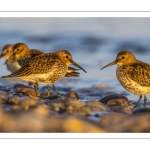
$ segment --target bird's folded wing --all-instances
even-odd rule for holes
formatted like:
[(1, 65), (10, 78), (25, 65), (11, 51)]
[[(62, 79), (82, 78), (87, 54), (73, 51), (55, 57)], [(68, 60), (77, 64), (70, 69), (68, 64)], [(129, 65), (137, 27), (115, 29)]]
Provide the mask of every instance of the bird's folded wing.
[[(130, 66), (131, 69), (132, 67), (130, 75), (131, 79), (137, 83), (142, 86), (150, 86), (150, 66), (149, 64), (137, 62)], [(129, 71), (130, 73), (130, 68)]]
[(30, 49), (30, 54), (32, 58), (45, 53), (43, 53), (43, 52), (35, 49)]
[(43, 54), (35, 57), (31, 60), (28, 62), (18, 70), (7, 76), (4, 77), (14, 77), (27, 76), (33, 74), (43, 74), (51, 71), (61, 63), (61, 61), (58, 56), (53, 53), (48, 53), (50, 54)]

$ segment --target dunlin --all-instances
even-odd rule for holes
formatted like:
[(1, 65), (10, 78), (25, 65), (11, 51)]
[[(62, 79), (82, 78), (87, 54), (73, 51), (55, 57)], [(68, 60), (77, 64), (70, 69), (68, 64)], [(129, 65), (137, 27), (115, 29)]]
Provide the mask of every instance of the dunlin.
[(27, 81), (36, 83), (34, 85), (34, 87), (36, 92), (38, 95), (38, 84), (52, 84), (52, 85), (55, 90), (55, 91), (59, 93), (53, 84), (57, 82), (65, 76), (68, 70), (68, 65), (72, 64), (86, 72), (83, 68), (73, 61), (72, 55), (66, 50), (61, 50), (59, 51), (53, 53), (43, 54), (42, 54), (35, 57), (29, 61), (18, 70), (11, 74), (7, 76), (3, 76), (2, 78), (18, 78)]
[(105, 68), (116, 64), (118, 65), (117, 67), (116, 74), (119, 81), (123, 87), (127, 90), (132, 93), (140, 96), (138, 101), (135, 106), (136, 107), (137, 107), (139, 103), (142, 98), (143, 95), (144, 97), (144, 106), (146, 106), (147, 99), (146, 96), (148, 94), (150, 94), (150, 65), (144, 62), (137, 60), (135, 56), (130, 52), (126, 50), (122, 50), (124, 51), (119, 52), (116, 58), (116, 60), (108, 64), (101, 68), (101, 70)]
[(4, 64), (5, 64), (12, 59), (14, 59), (18, 62), (20, 66), (22, 66), (27, 62), (34, 57), (39, 55), (44, 53), (40, 51), (35, 49), (29, 49), (29, 48), (26, 44), (22, 43), (16, 43), (13, 47), (13, 53), (7, 60)]
[[(13, 47), (13, 54), (8, 58), (7, 59), (5, 63), (3, 64), (7, 64), (7, 63), (12, 60), (16, 60), (20, 66), (22, 66), (29, 61), (35, 57), (39, 55), (44, 54), (44, 53), (38, 50), (34, 49), (29, 49), (29, 47), (24, 43), (16, 43)], [(68, 66), (68, 70), (65, 76), (66, 77), (78, 77), (80, 73), (77, 72), (77, 69), (69, 67)], [(50, 88), (48, 84), (48, 95), (50, 95)], [(57, 89), (54, 87), (53, 85), (54, 89)], [(30, 81), (29, 83), (31, 83)]]
[[(11, 55), (12, 57), (13, 52), (13, 45), (12, 44), (8, 44), (4, 46), (2, 50), (2, 53), (0, 54), (0, 58), (5, 58), (7, 61), (8, 57), (9, 59)], [(21, 67), (15, 59), (14, 57), (13, 59), (12, 59), (8, 61), (7, 62), (6, 66), (7, 68), (11, 73), (21, 68)]]

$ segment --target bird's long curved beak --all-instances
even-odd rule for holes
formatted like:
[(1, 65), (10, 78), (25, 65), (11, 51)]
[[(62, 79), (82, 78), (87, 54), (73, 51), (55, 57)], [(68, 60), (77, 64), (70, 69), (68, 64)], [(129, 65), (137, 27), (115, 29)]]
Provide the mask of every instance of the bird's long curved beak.
[(72, 61), (72, 65), (74, 65), (82, 70), (86, 73), (86, 71), (80, 66), (72, 60), (70, 61)]
[(13, 57), (13, 55), (11, 56), (5, 61), (4, 65), (8, 63), (7, 62), (11, 60)]
[(1, 58), (5, 55), (3, 54), (1, 54), (0, 57)]
[(99, 70), (101, 70), (107, 67), (117, 64), (116, 60), (106, 65)]

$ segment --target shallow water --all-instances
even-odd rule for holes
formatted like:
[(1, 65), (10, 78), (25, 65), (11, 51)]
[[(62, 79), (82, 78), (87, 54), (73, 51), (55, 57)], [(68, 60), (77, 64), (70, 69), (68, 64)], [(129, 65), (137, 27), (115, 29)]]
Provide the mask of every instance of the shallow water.
[[(150, 56), (150, 41), (149, 43), (150, 35), (150, 18), (0, 18), (0, 38), (1, 36), (0, 45), (1, 50), (5, 44), (12, 43), (23, 42), (27, 44), (30, 48), (35, 48), (45, 52), (46, 53), (62, 49), (66, 49), (70, 51), (73, 57), (75, 62), (82, 66), (87, 72), (80, 71), (80, 78), (65, 78), (55, 84), (60, 91), (66, 93), (65, 88), (70, 88), (79, 92), (81, 99), (86, 100), (93, 98), (94, 99), (99, 99), (104, 96), (110, 93), (114, 93), (126, 95), (130, 100), (137, 100), (138, 96), (130, 93), (123, 88), (118, 81), (115, 74), (116, 70), (116, 66), (109, 67), (103, 70), (100, 70), (101, 67), (114, 60), (117, 54), (120, 50), (127, 49), (134, 53), (140, 61), (141, 60), (150, 63), (149, 54)], [(0, 85), (12, 86), (17, 83), (21, 83), (28, 84), (20, 80), (10, 79), (8, 80), (0, 79)], [(5, 60), (0, 58), (0, 68), (1, 76), (11, 74), (7, 70), (4, 64)], [(148, 96), (148, 101), (150, 101), (150, 96)]]

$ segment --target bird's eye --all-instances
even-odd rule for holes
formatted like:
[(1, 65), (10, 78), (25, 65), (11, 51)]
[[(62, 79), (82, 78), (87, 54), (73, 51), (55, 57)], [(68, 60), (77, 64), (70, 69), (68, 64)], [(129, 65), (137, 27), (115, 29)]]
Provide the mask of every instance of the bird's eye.
[(68, 56), (65, 57), (68, 58)]
[(16, 49), (16, 51), (19, 51), (19, 49)]
[(123, 59), (126, 57), (122, 56), (122, 60)]

